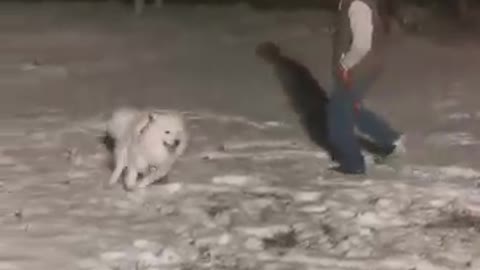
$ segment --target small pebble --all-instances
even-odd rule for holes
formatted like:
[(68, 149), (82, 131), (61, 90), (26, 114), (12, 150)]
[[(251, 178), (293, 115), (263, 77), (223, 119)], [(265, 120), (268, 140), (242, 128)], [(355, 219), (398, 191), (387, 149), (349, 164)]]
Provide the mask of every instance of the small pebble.
[(22, 210), (19, 210), (15, 211), (14, 215), (17, 219), (21, 220), (23, 217), (23, 212)]

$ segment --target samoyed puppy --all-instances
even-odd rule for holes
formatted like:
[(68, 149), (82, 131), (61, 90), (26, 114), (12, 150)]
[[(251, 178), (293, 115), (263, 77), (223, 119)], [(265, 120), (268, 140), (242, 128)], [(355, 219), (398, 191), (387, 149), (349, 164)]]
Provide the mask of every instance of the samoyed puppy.
[[(115, 165), (108, 183), (112, 185), (118, 182), (122, 175), (124, 169), (126, 169), (125, 180), (125, 187), (129, 190), (136, 188), (145, 188), (157, 180), (167, 176), (177, 159), (185, 152), (188, 142), (188, 137), (185, 122), (183, 118), (179, 113), (171, 112), (167, 112), (150, 109), (141, 110), (133, 108), (121, 108), (114, 111), (111, 118), (107, 124), (107, 133), (114, 141), (113, 157)], [(141, 179), (138, 179), (140, 173)]]

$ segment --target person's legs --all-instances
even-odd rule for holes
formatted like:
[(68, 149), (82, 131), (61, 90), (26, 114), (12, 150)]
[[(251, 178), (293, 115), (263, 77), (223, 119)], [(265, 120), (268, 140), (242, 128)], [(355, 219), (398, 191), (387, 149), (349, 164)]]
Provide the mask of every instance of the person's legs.
[(353, 174), (361, 174), (365, 173), (365, 162), (361, 153), (361, 149), (358, 141), (355, 135), (355, 120), (354, 97), (350, 91), (342, 88), (337, 85), (332, 94), (327, 109), (328, 139), (333, 149), (336, 161), (340, 164), (338, 170), (344, 173)]
[(362, 84), (358, 84), (358, 88), (354, 89), (355, 101), (357, 103), (356, 112), (356, 126), (358, 130), (362, 135), (366, 135), (371, 141), (381, 149), (384, 155), (388, 155), (394, 151), (396, 146), (395, 142), (401, 138), (401, 134), (390, 126), (383, 118), (374, 112), (363, 106), (362, 101), (369, 89), (371, 84), (375, 80), (373, 79), (362, 82)]
[(401, 134), (395, 130), (382, 118), (378, 115), (372, 111), (362, 106), (358, 110), (356, 115), (357, 119), (357, 125), (358, 131), (364, 135), (368, 136), (372, 141), (387, 153), (394, 150), (395, 146), (394, 143), (400, 138)]

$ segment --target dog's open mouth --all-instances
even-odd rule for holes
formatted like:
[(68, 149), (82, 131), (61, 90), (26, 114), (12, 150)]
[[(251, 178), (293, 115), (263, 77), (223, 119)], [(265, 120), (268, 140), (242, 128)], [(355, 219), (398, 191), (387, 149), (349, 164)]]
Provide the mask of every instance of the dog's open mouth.
[(179, 146), (180, 142), (179, 140), (175, 140), (173, 143), (169, 143), (165, 141), (163, 141), (163, 145), (166, 147), (169, 152), (174, 152), (178, 146)]

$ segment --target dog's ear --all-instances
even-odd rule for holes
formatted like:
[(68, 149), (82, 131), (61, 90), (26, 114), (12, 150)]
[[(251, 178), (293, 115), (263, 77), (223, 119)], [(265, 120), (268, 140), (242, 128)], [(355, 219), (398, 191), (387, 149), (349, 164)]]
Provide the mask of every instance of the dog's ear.
[(150, 113), (145, 114), (147, 115), (143, 114), (137, 121), (137, 123), (134, 130), (136, 134), (136, 135), (140, 135), (144, 133), (148, 127), (152, 122), (151, 117), (152, 114)]

